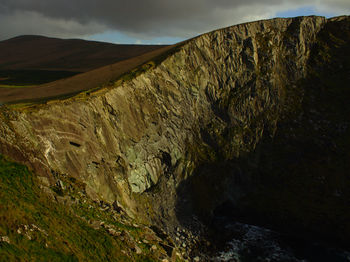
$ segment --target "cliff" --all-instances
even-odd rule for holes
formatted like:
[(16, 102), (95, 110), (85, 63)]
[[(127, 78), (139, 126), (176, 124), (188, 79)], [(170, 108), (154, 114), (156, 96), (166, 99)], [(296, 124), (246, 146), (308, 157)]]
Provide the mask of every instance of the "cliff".
[(349, 161), (349, 114), (350, 18), (345, 16), (336, 18), (306, 17), (267, 20), (238, 25), (211, 32), (187, 41), (117, 80), (109, 86), (69, 98), (28, 105), (1, 106), (0, 141), (0, 152), (30, 167), (40, 178), (53, 186), (61, 176), (68, 175), (86, 183), (86, 192), (90, 198), (120, 205), (130, 215), (145, 223), (158, 223), (170, 232), (177, 224), (185, 224), (191, 215), (196, 215), (207, 221), (222, 204), (228, 204), (231, 213), (241, 219), (269, 225), (288, 231), (296, 229), (345, 243), (350, 235), (350, 214), (348, 206), (350, 198)]

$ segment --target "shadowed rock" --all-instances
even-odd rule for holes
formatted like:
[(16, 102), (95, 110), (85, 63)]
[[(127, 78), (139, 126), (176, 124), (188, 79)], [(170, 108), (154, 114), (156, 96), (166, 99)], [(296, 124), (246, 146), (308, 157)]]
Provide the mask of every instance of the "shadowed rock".
[[(326, 239), (334, 239), (345, 244), (350, 235), (349, 213), (350, 189), (348, 153), (349, 149), (349, 60), (350, 24), (349, 17), (326, 19), (322, 17), (300, 17), (261, 21), (239, 25), (211, 32), (185, 42), (149, 63), (149, 68), (114, 83), (108, 88), (64, 100), (58, 100), (26, 108), (2, 107), (0, 130), (0, 152), (27, 164), (38, 173), (51, 179), (50, 169), (76, 177), (87, 183), (86, 191), (91, 196), (111, 203), (117, 200), (126, 212), (170, 231), (179, 223), (186, 224), (194, 213), (209, 224), (216, 209), (228, 201), (238, 219), (275, 227), (289, 232), (295, 230), (304, 234), (317, 234)], [(80, 147), (73, 146), (68, 141), (79, 141)], [(92, 165), (92, 160), (101, 164)]]

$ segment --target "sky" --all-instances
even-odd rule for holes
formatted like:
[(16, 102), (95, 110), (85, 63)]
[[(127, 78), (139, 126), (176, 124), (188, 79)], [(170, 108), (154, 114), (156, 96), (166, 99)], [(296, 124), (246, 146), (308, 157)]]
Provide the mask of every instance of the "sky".
[(172, 44), (212, 30), (245, 22), (276, 17), (289, 17), (307, 15), (317, 15), (329, 17), (344, 15), (350, 15), (350, 0), (0, 0), (0, 41), (20, 35), (42, 35), (63, 38), (78, 38), (124, 44)]

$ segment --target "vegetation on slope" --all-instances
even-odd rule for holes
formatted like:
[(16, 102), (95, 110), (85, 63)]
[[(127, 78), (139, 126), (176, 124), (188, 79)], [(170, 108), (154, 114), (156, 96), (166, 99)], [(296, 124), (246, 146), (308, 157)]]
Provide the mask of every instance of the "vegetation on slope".
[(159, 243), (160, 239), (150, 229), (132, 223), (119, 208), (115, 208), (99, 203), (93, 202), (84, 196), (84, 184), (71, 177), (62, 177), (54, 188), (50, 189), (39, 185), (38, 178), (29, 171), (25, 166), (9, 161), (0, 155), (0, 256), (3, 261), (157, 261), (161, 258), (167, 257), (166, 253)]

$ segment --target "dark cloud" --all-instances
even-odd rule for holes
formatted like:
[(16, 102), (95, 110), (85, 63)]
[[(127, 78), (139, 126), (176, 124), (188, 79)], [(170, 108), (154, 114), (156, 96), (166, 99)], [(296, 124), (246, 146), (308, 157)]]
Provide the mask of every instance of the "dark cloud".
[(1, 0), (0, 7), (0, 39), (15, 34), (34, 33), (45, 34), (49, 31), (51, 35), (66, 36), (79, 36), (92, 34), (108, 30), (116, 30), (142, 38), (150, 38), (156, 36), (168, 36), (187, 37), (213, 29), (251, 20), (271, 17), (278, 11), (305, 5), (311, 5), (321, 9), (332, 8), (338, 12), (343, 9), (345, 13), (350, 11), (350, 0), (328, 0), (329, 4), (324, 0), (296, 0), (292, 1), (282, 0)]

